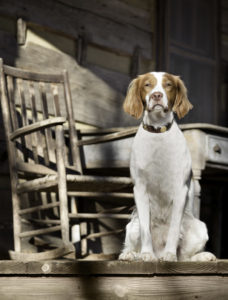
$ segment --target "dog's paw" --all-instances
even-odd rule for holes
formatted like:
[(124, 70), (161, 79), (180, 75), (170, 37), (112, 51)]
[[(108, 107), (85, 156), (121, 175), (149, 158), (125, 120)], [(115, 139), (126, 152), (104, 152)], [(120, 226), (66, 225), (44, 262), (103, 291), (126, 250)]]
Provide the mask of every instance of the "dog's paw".
[(169, 252), (165, 252), (159, 259), (160, 261), (164, 261), (175, 262), (177, 261), (177, 255), (175, 253)]
[(124, 261), (132, 261), (137, 260), (137, 253), (133, 251), (127, 251), (129, 252), (124, 252), (120, 254), (118, 259)]
[(146, 262), (157, 261), (157, 259), (155, 255), (153, 254), (155, 253), (148, 252), (144, 252), (142, 253), (138, 253), (137, 256), (137, 260), (141, 260)]
[(202, 253), (198, 253), (191, 257), (191, 261), (204, 261), (202, 262), (209, 261), (216, 261), (216, 259), (215, 255), (209, 252), (200, 252)]

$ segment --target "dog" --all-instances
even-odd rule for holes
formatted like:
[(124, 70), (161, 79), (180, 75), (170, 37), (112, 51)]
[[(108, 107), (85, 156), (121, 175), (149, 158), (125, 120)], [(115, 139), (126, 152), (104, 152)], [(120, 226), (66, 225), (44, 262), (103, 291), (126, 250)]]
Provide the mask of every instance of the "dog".
[(193, 106), (188, 99), (186, 87), (180, 77), (164, 72), (151, 72), (137, 77), (130, 83), (123, 107), (125, 112), (138, 119), (144, 116), (133, 142), (130, 163), (130, 171), (134, 186), (134, 196), (136, 207), (132, 214), (131, 221), (127, 224), (124, 247), (119, 257), (120, 260), (165, 261), (211, 261), (217, 259), (211, 252), (202, 252), (208, 239), (207, 226), (193, 215), (194, 181), (192, 177), (191, 156), (185, 139), (174, 118), (174, 112), (179, 118), (183, 118)]

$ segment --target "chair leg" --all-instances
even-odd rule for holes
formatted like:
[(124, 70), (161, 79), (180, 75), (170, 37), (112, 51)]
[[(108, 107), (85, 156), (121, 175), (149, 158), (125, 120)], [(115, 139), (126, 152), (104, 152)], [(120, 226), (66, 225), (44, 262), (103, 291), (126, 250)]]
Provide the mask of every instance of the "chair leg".
[(21, 241), (20, 237), (21, 229), (21, 222), (19, 214), (19, 208), (20, 210), (19, 203), (19, 198), (16, 192), (12, 192), (12, 196), (13, 210), (13, 218), (14, 236), (14, 248), (16, 252), (20, 252), (21, 250)]
[[(71, 226), (71, 239), (72, 243), (76, 243), (80, 242), (80, 226), (79, 224), (75, 224)], [(78, 211), (77, 198), (74, 196), (70, 196), (70, 212), (76, 214), (78, 213)]]
[(63, 131), (62, 126), (57, 125), (59, 126), (56, 126), (56, 140), (57, 146), (56, 157), (58, 164), (57, 162), (58, 178), (58, 192), (60, 204), (60, 215), (61, 225), (62, 239), (64, 243), (69, 243), (69, 222), (68, 205), (67, 186), (66, 177), (66, 173), (64, 160), (63, 139)]
[(69, 243), (69, 226), (68, 207), (68, 202), (66, 186), (66, 182), (65, 182), (62, 180), (60, 180), (59, 185), (59, 192), (60, 210), (61, 229), (62, 237), (62, 239), (64, 243)]

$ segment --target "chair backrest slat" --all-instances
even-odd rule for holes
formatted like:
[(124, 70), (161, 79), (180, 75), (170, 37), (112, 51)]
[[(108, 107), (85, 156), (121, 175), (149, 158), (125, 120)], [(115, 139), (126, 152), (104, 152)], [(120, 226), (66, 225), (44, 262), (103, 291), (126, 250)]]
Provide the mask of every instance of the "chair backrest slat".
[[(54, 108), (55, 112), (55, 116), (57, 117), (61, 116), (60, 98), (59, 93), (62, 91), (60, 91), (58, 86), (57, 85), (52, 83), (50, 86), (51, 91), (53, 100)], [(65, 147), (63, 149), (64, 153), (63, 153), (65, 164), (69, 164), (67, 163), (71, 160), (70, 159), (67, 154), (67, 152), (70, 153), (65, 144)]]
[[(35, 90), (34, 86), (34, 82), (30, 81), (27, 81), (29, 94), (29, 98), (30, 106), (28, 102), (28, 104), (26, 108), (26, 111), (29, 107), (31, 111), (31, 115), (32, 123), (39, 121), (38, 120), (38, 116), (36, 107)], [(39, 156), (43, 157), (42, 140), (42, 136), (40, 131), (32, 134), (31, 133), (33, 146), (34, 161), (38, 164), (39, 164)]]
[(16, 79), (17, 86), (19, 99), (20, 103), (21, 110), (22, 122), (22, 126), (24, 126), (29, 125), (28, 120), (26, 106), (25, 97), (23, 81), (21, 78), (17, 78), (19, 79)]
[(59, 99), (58, 86), (55, 84), (51, 84), (51, 89), (53, 97), (55, 112), (55, 116), (61, 116), (61, 112), (60, 107)]
[[(49, 164), (48, 148), (46, 142), (45, 135), (45, 131), (46, 130), (42, 129), (41, 130), (37, 132), (32, 136), (34, 136), (34, 140), (36, 143), (36, 150), (38, 154), (38, 159), (40, 164), (40, 159), (43, 158), (44, 160), (45, 165), (48, 166)], [(28, 81), (29, 89), (30, 107), (31, 105), (32, 120), (33, 122), (37, 122), (39, 121), (41, 117), (39, 117), (37, 108), (37, 104), (40, 104), (40, 100), (39, 96), (38, 87), (37, 83), (32, 81)], [(48, 114), (46, 118), (47, 120), (48, 118)]]
[(64, 82), (63, 75), (61, 74), (50, 74), (37, 72), (33, 72), (26, 70), (9, 66), (5, 65), (3, 67), (4, 73), (9, 75), (13, 77), (25, 79), (34, 81), (50, 82), (62, 83)]
[[(45, 146), (47, 150), (47, 156), (46, 161), (47, 167), (50, 163), (51, 157), (55, 156), (55, 145), (52, 140), (52, 135), (51, 130), (52, 129), (48, 128), (44, 130), (45, 139), (44, 140)], [(47, 119), (49, 116), (47, 98), (45, 89), (45, 85), (43, 82), (39, 82), (39, 85), (38, 85), (41, 102), (41, 107), (42, 115), (43, 119)]]
[(67, 113), (68, 115), (69, 130), (70, 142), (71, 156), (73, 160), (73, 164), (78, 172), (83, 173), (82, 164), (80, 158), (80, 151), (78, 146), (77, 145), (78, 138), (77, 135), (75, 125), (73, 107), (71, 94), (69, 80), (67, 71), (63, 71), (64, 81), (64, 93), (65, 97), (64, 98), (66, 102)]
[(8, 94), (9, 102), (8, 104), (9, 106), (11, 118), (11, 122), (12, 128), (10, 128), (11, 132), (17, 129), (18, 128), (18, 124), (16, 108), (15, 99), (15, 91), (13, 79), (11, 76), (6, 76), (6, 85)]

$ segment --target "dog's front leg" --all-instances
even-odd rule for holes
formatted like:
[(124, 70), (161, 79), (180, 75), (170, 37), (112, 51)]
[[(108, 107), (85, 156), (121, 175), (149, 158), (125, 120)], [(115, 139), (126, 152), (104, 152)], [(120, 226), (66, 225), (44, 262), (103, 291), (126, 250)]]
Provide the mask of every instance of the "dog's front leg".
[(177, 249), (180, 237), (180, 232), (182, 219), (184, 211), (188, 189), (186, 185), (182, 191), (179, 191), (174, 198), (173, 203), (171, 219), (168, 234), (165, 248), (160, 260), (167, 261), (177, 261)]
[(146, 261), (152, 261), (156, 260), (156, 258), (154, 254), (152, 243), (152, 239), (150, 229), (150, 211), (149, 198), (145, 187), (142, 183), (134, 186), (134, 195), (138, 214), (140, 226), (141, 249), (141, 251), (138, 255), (138, 259), (140, 259)]

